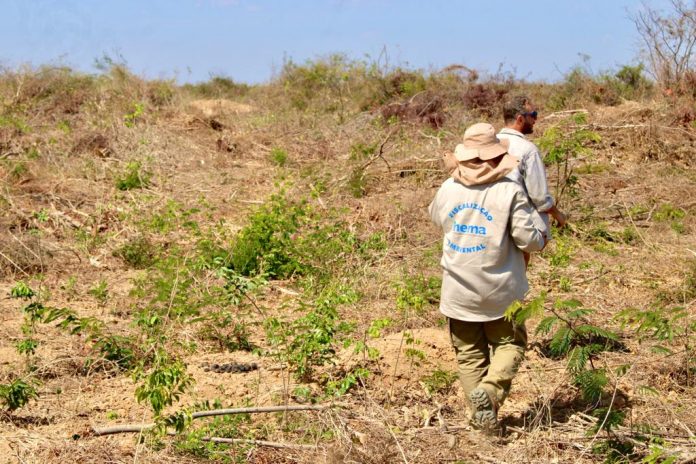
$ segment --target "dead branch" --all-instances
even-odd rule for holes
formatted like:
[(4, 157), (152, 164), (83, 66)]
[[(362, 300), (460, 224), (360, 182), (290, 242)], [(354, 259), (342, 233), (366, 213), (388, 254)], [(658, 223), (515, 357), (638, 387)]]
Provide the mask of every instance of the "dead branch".
[[(254, 407), (227, 409), (219, 409), (193, 412), (191, 416), (194, 419), (213, 416), (243, 414), (281, 412), (307, 410), (314, 410), (321, 411), (337, 405), (333, 405), (290, 405), (282, 406)], [(155, 427), (153, 422), (148, 424), (126, 424), (110, 427), (105, 427), (101, 428), (97, 427), (93, 427), (93, 433), (98, 436), (122, 433), (141, 433)]]
[(377, 159), (380, 158), (386, 165), (389, 171), (392, 171), (389, 163), (383, 155), (385, 146), (392, 136), (396, 130), (391, 130), (387, 135), (380, 145), (378, 152), (375, 154), (360, 167), (361, 171), (365, 169)]
[(550, 114), (541, 119), (543, 120), (541, 121), (559, 117), (563, 117), (570, 114), (582, 113), (587, 114), (589, 113), (588, 110), (581, 108), (577, 109), (558, 111)]

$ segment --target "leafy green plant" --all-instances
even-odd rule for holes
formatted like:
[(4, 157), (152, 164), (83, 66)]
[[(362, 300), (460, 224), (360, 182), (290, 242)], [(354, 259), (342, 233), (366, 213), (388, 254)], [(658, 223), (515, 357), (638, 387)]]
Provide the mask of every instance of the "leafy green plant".
[(13, 286), (10, 292), (10, 296), (13, 298), (18, 298), (26, 300), (32, 299), (36, 295), (34, 291), (24, 282), (20, 281)]
[[(273, 355), (283, 362), (287, 362), (297, 378), (301, 380), (307, 380), (311, 379), (315, 368), (333, 361), (336, 354), (336, 346), (342, 335), (346, 335), (352, 331), (352, 325), (340, 320), (337, 306), (354, 303), (358, 300), (358, 294), (350, 288), (326, 288), (315, 300), (306, 314), (288, 324), (274, 318), (269, 318), (264, 322), (268, 340), (274, 348)], [(306, 309), (308, 305), (302, 302), (302, 307)]]
[(653, 343), (652, 348), (653, 352), (671, 356), (675, 355), (675, 345), (683, 349), (684, 371), (686, 375), (686, 385), (693, 385), (693, 378), (696, 374), (695, 364), (696, 360), (696, 352), (694, 348), (696, 341), (696, 321), (689, 317), (689, 310), (683, 306), (672, 306), (654, 305), (647, 309), (628, 308), (620, 312), (616, 317), (625, 327), (632, 327), (638, 335), (641, 342), (649, 341)]
[(288, 159), (288, 155), (287, 151), (279, 147), (274, 147), (269, 154), (270, 160), (277, 166), (282, 167), (286, 164)]
[(165, 407), (170, 406), (193, 384), (193, 379), (186, 371), (186, 367), (180, 360), (174, 359), (162, 349), (158, 349), (155, 354), (152, 366), (147, 372), (142, 368), (137, 369), (134, 374), (135, 381), (141, 383), (136, 387), (135, 395), (138, 402), (145, 402), (149, 404), (156, 417), (160, 417)]
[(546, 153), (544, 160), (545, 163), (556, 167), (557, 181), (555, 195), (556, 201), (560, 203), (562, 196), (567, 192), (572, 196), (577, 195), (576, 184), (578, 178), (574, 175), (572, 161), (583, 155), (587, 155), (592, 152), (588, 146), (601, 140), (597, 133), (585, 128), (576, 128), (576, 126), (586, 124), (586, 114), (577, 112), (573, 117), (547, 129), (538, 141), (539, 148)]
[(91, 288), (89, 289), (88, 293), (94, 297), (98, 302), (100, 306), (104, 306), (107, 302), (109, 298), (108, 284), (105, 279), (101, 279)]
[[(189, 428), (175, 438), (175, 448), (179, 453), (188, 455), (214, 462), (231, 463), (242, 463), (247, 462), (246, 455), (246, 447), (242, 445), (230, 445), (222, 443), (214, 443), (202, 439), (212, 436), (224, 438), (238, 438), (245, 435), (242, 426), (250, 422), (251, 418), (249, 414), (237, 414), (211, 418), (202, 427)], [(223, 409), (223, 404), (218, 398), (212, 402), (208, 401), (200, 402), (194, 405), (192, 409), (199, 411), (214, 409)]]
[[(600, 353), (620, 348), (619, 338), (616, 333), (593, 324), (587, 318), (593, 313), (594, 309), (584, 308), (578, 300), (557, 300), (549, 310), (551, 314), (541, 319), (535, 332), (542, 335), (552, 335), (547, 345), (550, 356), (567, 359), (567, 369), (572, 377), (572, 381), (580, 390), (584, 399), (589, 403), (597, 403), (609, 382), (605, 368), (597, 368), (593, 363)], [(526, 304), (516, 302), (507, 309), (505, 317), (518, 323), (522, 323), (532, 317), (543, 314), (545, 294)]]
[(421, 378), (421, 383), (429, 397), (437, 393), (445, 393), (451, 390), (458, 378), (458, 373), (438, 368), (431, 373)]
[(368, 158), (376, 152), (379, 146), (376, 143), (370, 144), (359, 142), (350, 147), (350, 160), (355, 161), (363, 161)]
[(415, 348), (415, 346), (419, 345), (423, 342), (421, 340), (414, 337), (410, 331), (404, 331), (404, 342), (406, 346), (404, 353), (405, 357), (409, 360), (409, 369), (412, 370), (414, 366), (420, 366), (420, 363), (425, 360), (426, 356), (422, 350)]
[(280, 193), (271, 197), (269, 201), (251, 215), (249, 219), (249, 224), (239, 232), (233, 243), (230, 261), (230, 267), (243, 276), (266, 275), (271, 278), (286, 278), (296, 273), (300, 273), (305, 269), (293, 252), (295, 245), (292, 238), (299, 228), (302, 220), (307, 214), (306, 206), (302, 203), (298, 204), (292, 204)]
[(568, 267), (571, 262), (573, 252), (575, 248), (570, 237), (562, 234), (554, 234), (553, 246), (544, 250), (543, 255), (549, 257), (549, 263), (552, 268), (563, 268)]
[(669, 203), (664, 203), (658, 208), (653, 217), (656, 221), (663, 222), (668, 222), (673, 230), (680, 234), (687, 232), (683, 222), (683, 220), (687, 214), (683, 209), (676, 207)]
[(360, 166), (352, 170), (347, 183), (350, 192), (354, 198), (361, 198), (365, 196), (367, 192), (367, 185), (368, 177), (365, 169)]
[(250, 333), (247, 324), (243, 321), (239, 321), (237, 317), (227, 310), (221, 310), (206, 314), (205, 321), (199, 330), (199, 334), (203, 339), (210, 340), (218, 344), (221, 349), (225, 349), (229, 351), (251, 351), (254, 347), (250, 340)]
[(124, 115), (123, 120), (126, 127), (133, 128), (136, 124), (142, 117), (144, 113), (145, 107), (143, 103), (137, 102), (133, 104), (131, 112)]
[(18, 117), (9, 115), (0, 115), (0, 128), (12, 128), (21, 134), (25, 134), (30, 133), (31, 129), (27, 123), (22, 119)]
[(370, 373), (368, 369), (359, 367), (352, 370), (339, 380), (332, 380), (327, 383), (325, 389), (327, 395), (332, 396), (341, 396), (346, 394), (352, 389), (360, 384), (364, 385)]
[(116, 179), (116, 188), (123, 191), (144, 188), (150, 185), (151, 174), (142, 168), (142, 163), (139, 161), (132, 161), (127, 164), (125, 169)]
[(113, 255), (122, 259), (128, 265), (136, 269), (144, 269), (152, 265), (156, 259), (157, 251), (154, 245), (145, 237), (141, 236), (133, 239), (124, 244), (113, 252)]
[(0, 399), (7, 410), (12, 411), (16, 410), (24, 406), (33, 399), (38, 398), (38, 394), (34, 385), (31, 384), (22, 379), (17, 378), (8, 384), (0, 384)]
[(657, 443), (653, 441), (654, 442), (649, 444), (649, 454), (642, 459), (641, 463), (646, 464), (674, 464), (678, 462), (679, 458), (678, 454), (673, 451), (671, 453), (664, 444)]
[(11, 290), (10, 294), (12, 298), (18, 298), (29, 302), (22, 309), (24, 316), (21, 328), (24, 338), (16, 343), (16, 348), (19, 353), (27, 356), (27, 363), (31, 369), (31, 358), (35, 353), (39, 343), (36, 337), (36, 324), (41, 321), (46, 311), (45, 307), (38, 299), (37, 293), (23, 282), (18, 282)]
[(441, 282), (441, 278), (437, 277), (426, 277), (422, 275), (406, 275), (398, 282), (395, 285), (397, 293), (396, 300), (396, 306), (401, 311), (411, 311), (417, 314), (423, 314), (426, 310), (439, 302)]
[(372, 321), (366, 331), (362, 340), (358, 340), (354, 342), (354, 347), (355, 353), (363, 353), (368, 359), (373, 360), (377, 359), (380, 354), (377, 349), (369, 345), (368, 339), (375, 339), (380, 337), (384, 329), (392, 325), (393, 321), (389, 318), (383, 318), (381, 319), (377, 319)]

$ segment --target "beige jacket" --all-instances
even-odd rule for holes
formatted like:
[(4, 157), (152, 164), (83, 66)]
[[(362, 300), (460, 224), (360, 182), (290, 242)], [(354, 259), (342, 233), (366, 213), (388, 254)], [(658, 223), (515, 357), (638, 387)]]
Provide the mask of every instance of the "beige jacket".
[(442, 184), (429, 208), (432, 221), (442, 228), (444, 234), (442, 260), (443, 276), (440, 309), (445, 316), (464, 321), (489, 321), (501, 318), (506, 309), (513, 301), (523, 298), (528, 289), (525, 265), (522, 251), (532, 252), (541, 250), (545, 246), (546, 227), (539, 214), (532, 205), (521, 184), (518, 170), (514, 169), (508, 175), (491, 183), (466, 186), (452, 177)]

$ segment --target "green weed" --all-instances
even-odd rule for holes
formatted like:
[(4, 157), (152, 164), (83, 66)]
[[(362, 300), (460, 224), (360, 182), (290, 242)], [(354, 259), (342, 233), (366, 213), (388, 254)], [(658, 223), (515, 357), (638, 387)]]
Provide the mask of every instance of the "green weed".
[(116, 188), (123, 191), (144, 188), (150, 185), (151, 174), (142, 168), (141, 162), (137, 161), (132, 161), (127, 164), (125, 170), (116, 179)]
[(375, 153), (378, 147), (378, 144), (367, 144), (359, 142), (350, 146), (350, 155), (349, 159), (353, 161), (364, 161)]
[(443, 394), (449, 392), (458, 378), (458, 374), (456, 372), (444, 370), (439, 368), (431, 373), (421, 378), (421, 383), (429, 397), (437, 393)]
[(577, 195), (576, 185), (577, 181), (571, 161), (581, 156), (591, 153), (589, 146), (602, 140), (598, 134), (588, 129), (576, 129), (576, 125), (584, 124), (586, 116), (582, 113), (578, 114), (563, 122), (546, 130), (538, 142), (540, 149), (546, 153), (544, 160), (545, 163), (556, 167), (557, 181), (555, 191), (555, 198), (558, 203), (566, 191), (572, 197)]
[(38, 398), (38, 394), (34, 385), (21, 379), (16, 379), (8, 384), (0, 384), (0, 400), (6, 409), (10, 411), (16, 410), (26, 405), (30, 400)]
[(20, 299), (29, 300), (33, 298), (36, 294), (33, 289), (31, 289), (25, 282), (21, 281), (15, 284), (10, 291), (11, 298), (16, 298)]
[(287, 151), (283, 149), (278, 147), (274, 147), (269, 154), (270, 159), (276, 166), (283, 167), (286, 165), (288, 159), (288, 155)]
[(310, 309), (305, 315), (289, 323), (273, 318), (266, 319), (264, 324), (268, 341), (272, 348), (271, 355), (288, 364), (298, 379), (303, 380), (310, 380), (315, 368), (333, 361), (335, 357), (337, 344), (353, 330), (352, 325), (340, 319), (337, 308), (341, 305), (354, 304), (360, 296), (353, 290), (348, 288), (325, 288), (311, 305), (301, 302), (302, 309)]
[(109, 296), (108, 285), (105, 279), (100, 279), (93, 287), (89, 289), (88, 293), (96, 299), (100, 306), (104, 306), (108, 302)]
[(26, 122), (22, 119), (17, 117), (5, 115), (0, 115), (0, 128), (6, 127), (15, 129), (19, 134), (25, 134), (29, 133), (31, 129)]
[(370, 373), (366, 368), (355, 368), (348, 373), (342, 378), (338, 380), (332, 380), (327, 383), (325, 389), (327, 396), (343, 396), (356, 386), (361, 385), (365, 386), (365, 383)]
[[(178, 435), (175, 440), (175, 448), (178, 453), (191, 456), (209, 461), (229, 464), (233, 463), (240, 464), (247, 462), (247, 448), (242, 445), (233, 445), (204, 441), (203, 438), (212, 436), (224, 438), (237, 438), (246, 435), (241, 427), (250, 422), (252, 418), (247, 414), (237, 414), (225, 416), (214, 417), (202, 426)], [(223, 404), (217, 399), (211, 403), (207, 401), (194, 405), (193, 409), (198, 410), (223, 409)]]
[(137, 102), (132, 105), (132, 111), (123, 116), (123, 120), (126, 127), (131, 128), (135, 127), (136, 123), (141, 119), (144, 113), (145, 107), (143, 103)]
[(417, 314), (423, 314), (426, 310), (439, 302), (441, 284), (442, 286), (441, 278), (437, 277), (426, 277), (422, 275), (407, 275), (400, 281), (395, 284), (397, 292), (396, 303), (397, 308), (402, 311), (412, 311)]
[(193, 379), (186, 371), (186, 366), (179, 360), (174, 359), (162, 349), (158, 349), (155, 354), (152, 366), (147, 372), (141, 367), (134, 374), (135, 382), (140, 382), (135, 391), (135, 396), (138, 402), (145, 402), (149, 404), (156, 417), (160, 417), (165, 407), (170, 406), (193, 384)]
[(357, 167), (352, 170), (347, 183), (350, 192), (354, 198), (361, 198), (365, 196), (367, 192), (368, 177), (365, 171), (362, 167)]
[(269, 201), (250, 216), (248, 225), (239, 232), (233, 243), (230, 262), (231, 268), (243, 276), (266, 275), (271, 278), (286, 278), (306, 270), (294, 252), (295, 242), (291, 239), (298, 230), (307, 214), (307, 209), (305, 203), (292, 204), (282, 195), (272, 195)]
[(145, 237), (141, 236), (131, 240), (124, 244), (113, 252), (113, 255), (122, 259), (127, 264), (133, 268), (138, 269), (143, 269), (147, 268), (153, 264), (157, 255), (157, 251), (154, 245)]
[[(548, 352), (552, 357), (565, 358), (567, 362), (567, 369), (572, 376), (573, 382), (580, 390), (584, 400), (591, 404), (596, 404), (610, 382), (605, 369), (595, 367), (594, 361), (600, 353), (616, 349), (621, 346), (616, 333), (590, 323), (587, 317), (593, 313), (594, 309), (584, 308), (578, 300), (557, 300), (549, 310), (551, 315), (544, 317), (537, 326), (536, 333), (543, 335), (552, 334), (548, 344)], [(508, 308), (505, 314), (506, 319), (521, 323), (533, 317), (544, 314), (544, 293), (527, 304), (515, 303)]]

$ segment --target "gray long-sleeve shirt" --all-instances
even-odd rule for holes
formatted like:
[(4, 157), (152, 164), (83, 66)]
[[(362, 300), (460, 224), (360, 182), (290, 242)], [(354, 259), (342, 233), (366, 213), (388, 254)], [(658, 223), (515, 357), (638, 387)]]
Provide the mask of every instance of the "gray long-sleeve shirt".
[(519, 169), (523, 179), (523, 184), (529, 196), (537, 211), (542, 212), (546, 212), (553, 207), (554, 201), (549, 192), (545, 168), (539, 149), (520, 132), (510, 128), (504, 128), (496, 135), (500, 139), (509, 141), (508, 153), (518, 158), (520, 162)]
[(465, 321), (487, 321), (499, 319), (513, 301), (523, 298), (528, 288), (528, 284), (522, 251), (531, 252), (541, 250), (545, 243), (546, 227), (518, 181), (511, 175), (490, 184), (465, 186), (451, 178), (442, 184), (429, 208), (432, 221), (442, 228), (444, 234), (442, 260), (443, 278), (440, 307), (441, 312), (448, 317)]

